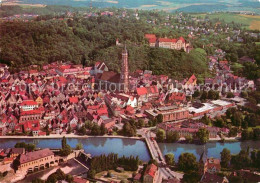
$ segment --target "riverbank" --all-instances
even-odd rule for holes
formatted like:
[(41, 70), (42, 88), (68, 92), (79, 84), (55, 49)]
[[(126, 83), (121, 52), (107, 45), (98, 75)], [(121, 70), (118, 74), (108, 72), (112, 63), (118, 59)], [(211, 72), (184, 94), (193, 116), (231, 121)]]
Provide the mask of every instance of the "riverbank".
[(141, 137), (128, 137), (116, 135), (112, 135), (96, 136), (90, 136), (86, 135), (82, 136), (74, 134), (61, 134), (63, 135), (57, 134), (51, 134), (47, 136), (0, 136), (0, 139), (60, 139), (64, 137), (65, 136), (67, 138), (83, 138), (81, 139), (88, 138), (96, 137), (101, 138), (116, 138), (129, 139), (142, 140), (145, 138)]

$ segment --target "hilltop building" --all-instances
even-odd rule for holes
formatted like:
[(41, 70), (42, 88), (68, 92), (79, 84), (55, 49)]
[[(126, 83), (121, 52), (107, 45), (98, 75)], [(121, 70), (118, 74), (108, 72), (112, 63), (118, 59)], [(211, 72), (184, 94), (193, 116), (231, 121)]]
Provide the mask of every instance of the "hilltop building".
[(162, 38), (157, 38), (156, 35), (152, 34), (146, 34), (145, 37), (148, 40), (150, 48), (151, 47), (155, 47), (171, 49), (179, 50), (183, 49), (185, 52), (189, 52), (191, 49), (190, 44), (186, 42), (184, 38), (183, 37), (177, 38), (179, 39)]

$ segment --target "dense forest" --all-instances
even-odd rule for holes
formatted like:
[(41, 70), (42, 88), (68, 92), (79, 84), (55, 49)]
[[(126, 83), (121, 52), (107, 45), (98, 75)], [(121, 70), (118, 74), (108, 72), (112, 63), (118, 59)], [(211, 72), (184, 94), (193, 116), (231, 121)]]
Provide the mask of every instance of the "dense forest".
[(56, 20), (38, 21), (24, 22), (20, 21), (16, 22), (9, 22), (1, 24), (0, 36), (3, 38), (0, 40), (1, 48), (1, 58), (13, 68), (21, 68), (26, 67), (31, 64), (36, 64), (40, 65), (58, 60), (71, 61), (75, 63), (80, 63), (83, 54), (86, 56), (89, 65), (98, 60), (105, 61), (111, 70), (120, 71), (120, 65), (121, 55), (122, 48), (115, 45), (117, 37), (122, 43), (126, 43), (129, 54), (130, 70), (133, 71), (137, 69), (150, 69), (156, 74), (167, 74), (171, 76), (180, 78), (187, 77), (194, 73), (197, 74), (207, 72), (207, 64), (205, 52), (194, 50), (189, 54), (182, 51), (177, 51), (165, 49), (154, 49), (149, 47), (144, 37), (145, 33), (153, 32), (153, 27), (145, 22), (134, 19), (120, 19), (113, 17), (98, 16), (85, 19), (78, 18), (63, 20)]
[(136, 171), (140, 162), (139, 157), (134, 157), (132, 156), (128, 157), (122, 156), (124, 157), (118, 157), (118, 154), (114, 154), (113, 153), (106, 155), (102, 155), (94, 157), (93, 158), (91, 161), (91, 165), (90, 166), (91, 168), (89, 172), (88, 173), (91, 178), (94, 178), (96, 173), (103, 172), (101, 171), (115, 170), (119, 167), (121, 167), (125, 169), (123, 170), (130, 171)]
[[(228, 42), (225, 37), (233, 35), (220, 32), (216, 35), (212, 33), (206, 35), (202, 34), (197, 39), (190, 39), (187, 35), (191, 32), (186, 29), (176, 29), (169, 25), (180, 27), (185, 24), (190, 26), (208, 29), (214, 28), (216, 23), (219, 23), (216, 29), (231, 29), (236, 30), (242, 25), (233, 22), (227, 25), (224, 21), (218, 19), (214, 19), (201, 23), (197, 21), (193, 21), (193, 16), (186, 14), (170, 14), (160, 11), (147, 11), (139, 10), (139, 20), (134, 16), (135, 10), (128, 10), (112, 8), (108, 9), (98, 9), (80, 8), (61, 6), (47, 6), (44, 8), (23, 8), (16, 6), (4, 6), (0, 8), (0, 17), (8, 14), (12, 15), (16, 12), (21, 13), (35, 13), (40, 15), (35, 20), (26, 22), (19, 20), (11, 22), (2, 22), (0, 32), (1, 39), (0, 40), (1, 49), (0, 54), (0, 62), (8, 64), (12, 71), (16, 71), (27, 68), (31, 64), (41, 65), (59, 60), (68, 61), (75, 63), (80, 63), (83, 56), (87, 59), (87, 65), (91, 66), (97, 61), (104, 61), (108, 66), (110, 70), (120, 72), (121, 55), (122, 47), (116, 45), (116, 38), (122, 45), (126, 43), (129, 54), (130, 70), (143, 69), (152, 70), (154, 74), (165, 74), (177, 79), (186, 78), (194, 74), (202, 81), (205, 76), (209, 77), (212, 76), (208, 69), (207, 55), (212, 55), (217, 48), (222, 48), (227, 54), (225, 58), (233, 63), (237, 62), (239, 58), (246, 55), (254, 58), (257, 64), (247, 66), (235, 65), (232, 68), (236, 74), (246, 76), (250, 79), (255, 79), (259, 70), (258, 64), (260, 63), (259, 46), (255, 44), (260, 38), (253, 38), (248, 35), (247, 30), (242, 30), (240, 35), (244, 40), (244, 44), (238, 44), (234, 42)], [(194, 49), (189, 54), (183, 51), (155, 48), (149, 48), (147, 40), (143, 37), (147, 33), (153, 33), (160, 37), (178, 38), (182, 36), (191, 43)], [(100, 13), (106, 10), (113, 11), (115, 16), (100, 16)], [(95, 12), (97, 16), (85, 17), (86, 13), (93, 13)], [(73, 18), (66, 16), (69, 11), (73, 13)], [(123, 19), (122, 14), (126, 11), (128, 16)], [(209, 19), (206, 15), (205, 19)]]

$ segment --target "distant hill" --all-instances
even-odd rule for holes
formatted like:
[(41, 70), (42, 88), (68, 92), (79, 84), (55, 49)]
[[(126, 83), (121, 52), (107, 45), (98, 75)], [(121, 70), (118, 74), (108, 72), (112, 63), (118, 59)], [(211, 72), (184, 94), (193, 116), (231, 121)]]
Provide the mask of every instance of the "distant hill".
[(217, 11), (234, 12), (243, 12), (260, 14), (260, 2), (257, 0), (221, 0), (223, 1), (215, 0), (22, 0), (18, 1), (10, 0), (4, 0), (4, 3), (20, 4), (31, 5), (64, 5), (78, 7), (90, 6), (102, 8), (107, 7), (125, 8), (144, 9), (148, 10), (153, 9), (163, 10), (168, 11), (174, 11), (195, 12), (213, 12)]

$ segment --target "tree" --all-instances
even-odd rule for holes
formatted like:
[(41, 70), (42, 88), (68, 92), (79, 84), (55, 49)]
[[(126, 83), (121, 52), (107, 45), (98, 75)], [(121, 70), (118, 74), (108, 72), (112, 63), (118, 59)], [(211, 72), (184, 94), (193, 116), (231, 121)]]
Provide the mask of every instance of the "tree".
[(158, 114), (156, 117), (158, 123), (162, 123), (163, 121), (163, 115), (162, 114)]
[(251, 151), (251, 155), (252, 165), (256, 168), (260, 169), (260, 150), (253, 149), (255, 150)]
[(202, 144), (206, 144), (204, 143), (208, 142), (209, 138), (209, 131), (208, 130), (204, 128), (200, 128), (196, 134), (196, 136)]
[(231, 92), (228, 92), (226, 97), (229, 98), (233, 98), (234, 96), (235, 95)]
[(187, 135), (186, 134), (185, 139), (187, 142), (188, 143), (192, 143), (193, 139), (193, 136), (191, 135)]
[(240, 126), (241, 126), (243, 120), (243, 116), (241, 112), (237, 111), (232, 115), (231, 119), (232, 123), (232, 125), (239, 127)]
[(201, 177), (199, 173), (194, 171), (186, 173), (185, 173), (182, 179), (182, 182), (188, 183), (192, 183), (199, 182)]
[(35, 150), (36, 149), (36, 145), (34, 144), (27, 144), (23, 142), (19, 142), (17, 143), (16, 143), (14, 147), (17, 148), (25, 148), (25, 150), (30, 152)]
[(196, 90), (195, 91), (192, 96), (194, 98), (196, 98), (200, 96), (200, 91)]
[(185, 172), (194, 171), (198, 170), (198, 163), (196, 161), (196, 156), (195, 158), (194, 154), (190, 153), (182, 153), (179, 158), (178, 164), (178, 168), (183, 171)]
[(106, 177), (110, 177), (108, 178), (112, 177), (112, 175), (110, 171), (108, 171)]
[(82, 58), (81, 63), (83, 67), (83, 69), (86, 65), (86, 59), (85, 55), (82, 55)]
[(83, 125), (78, 131), (79, 134), (82, 135), (86, 135), (87, 133), (85, 126)]
[(174, 166), (175, 162), (174, 161), (174, 154), (170, 153), (165, 155), (165, 159), (166, 163), (170, 166)]
[(208, 92), (208, 99), (215, 100), (217, 100), (219, 97), (219, 93), (217, 91), (211, 90)]
[(166, 132), (162, 129), (158, 129), (157, 134), (156, 132), (156, 137), (158, 142), (163, 142), (166, 136), (165, 133)]
[(62, 147), (59, 152), (60, 155), (63, 156), (68, 156), (71, 152), (71, 148), (67, 143), (67, 139), (66, 141), (65, 135), (62, 139)]
[(252, 137), (253, 140), (260, 140), (260, 128), (253, 128), (253, 132)]
[(68, 127), (67, 134), (70, 134), (72, 131), (70, 124), (69, 126), (68, 124)]
[(207, 91), (203, 91), (201, 96), (200, 99), (202, 100), (206, 100), (208, 97), (208, 92)]
[(217, 127), (223, 128), (225, 126), (225, 122), (224, 121), (221, 117), (217, 117), (217, 118), (214, 124), (215, 124), (216, 128)]
[[(128, 136), (131, 137), (136, 135), (136, 131), (135, 122), (132, 122), (130, 124), (130, 121), (128, 122), (126, 122), (123, 127), (122, 132), (124, 136)], [(131, 124), (132, 123), (132, 126)]]
[(231, 159), (231, 155), (230, 150), (229, 150), (226, 148), (224, 148), (221, 153), (221, 166), (225, 168), (227, 168), (229, 165)]
[(234, 168), (239, 169), (246, 168), (244, 167), (249, 167), (251, 163), (251, 161), (249, 157), (249, 152), (245, 151), (246, 150), (241, 150), (239, 154), (237, 155), (233, 155), (231, 158), (231, 164)]
[(55, 173), (51, 174), (47, 179), (47, 182), (50, 183), (56, 183), (58, 181), (65, 180), (70, 183), (72, 183), (73, 179), (74, 178), (70, 175), (66, 175), (60, 168), (58, 169), (57, 169)]
[(246, 115), (244, 121), (246, 121), (249, 127), (256, 127), (254, 126), (258, 125), (258, 121), (259, 121), (257, 118), (256, 114), (254, 113), (250, 113)]
[(138, 122), (138, 128), (142, 128), (144, 125), (144, 120), (143, 119), (139, 119)]
[(80, 150), (84, 148), (83, 147), (82, 143), (78, 143), (76, 146), (76, 150)]
[(88, 177), (92, 179), (94, 179), (96, 174), (96, 171), (91, 169), (88, 171)]
[(45, 181), (40, 179), (41, 178), (37, 178), (33, 180), (32, 179), (32, 183), (45, 183)]
[(244, 140), (248, 140), (252, 139), (253, 133), (246, 129), (242, 131), (241, 135), (241, 139)]
[(102, 123), (100, 127), (100, 133), (101, 135), (105, 135), (107, 132), (107, 130), (104, 123)]
[(95, 123), (92, 128), (91, 133), (91, 135), (96, 135), (94, 136), (100, 135), (101, 131), (100, 132), (100, 127)]
[(210, 119), (205, 113), (204, 115), (201, 119), (201, 122), (207, 125), (211, 124), (211, 120)]
[(67, 144), (67, 140), (66, 140), (65, 136), (63, 136), (62, 141), (62, 148), (66, 148)]
[(247, 98), (248, 97), (248, 93), (246, 91), (242, 91), (240, 94), (241, 97), (243, 98)]
[(166, 134), (166, 141), (169, 143), (177, 142), (180, 138), (179, 133), (176, 131), (167, 131)]
[(231, 137), (236, 137), (237, 135), (238, 129), (235, 127), (234, 127), (230, 129), (229, 132), (228, 136)]

